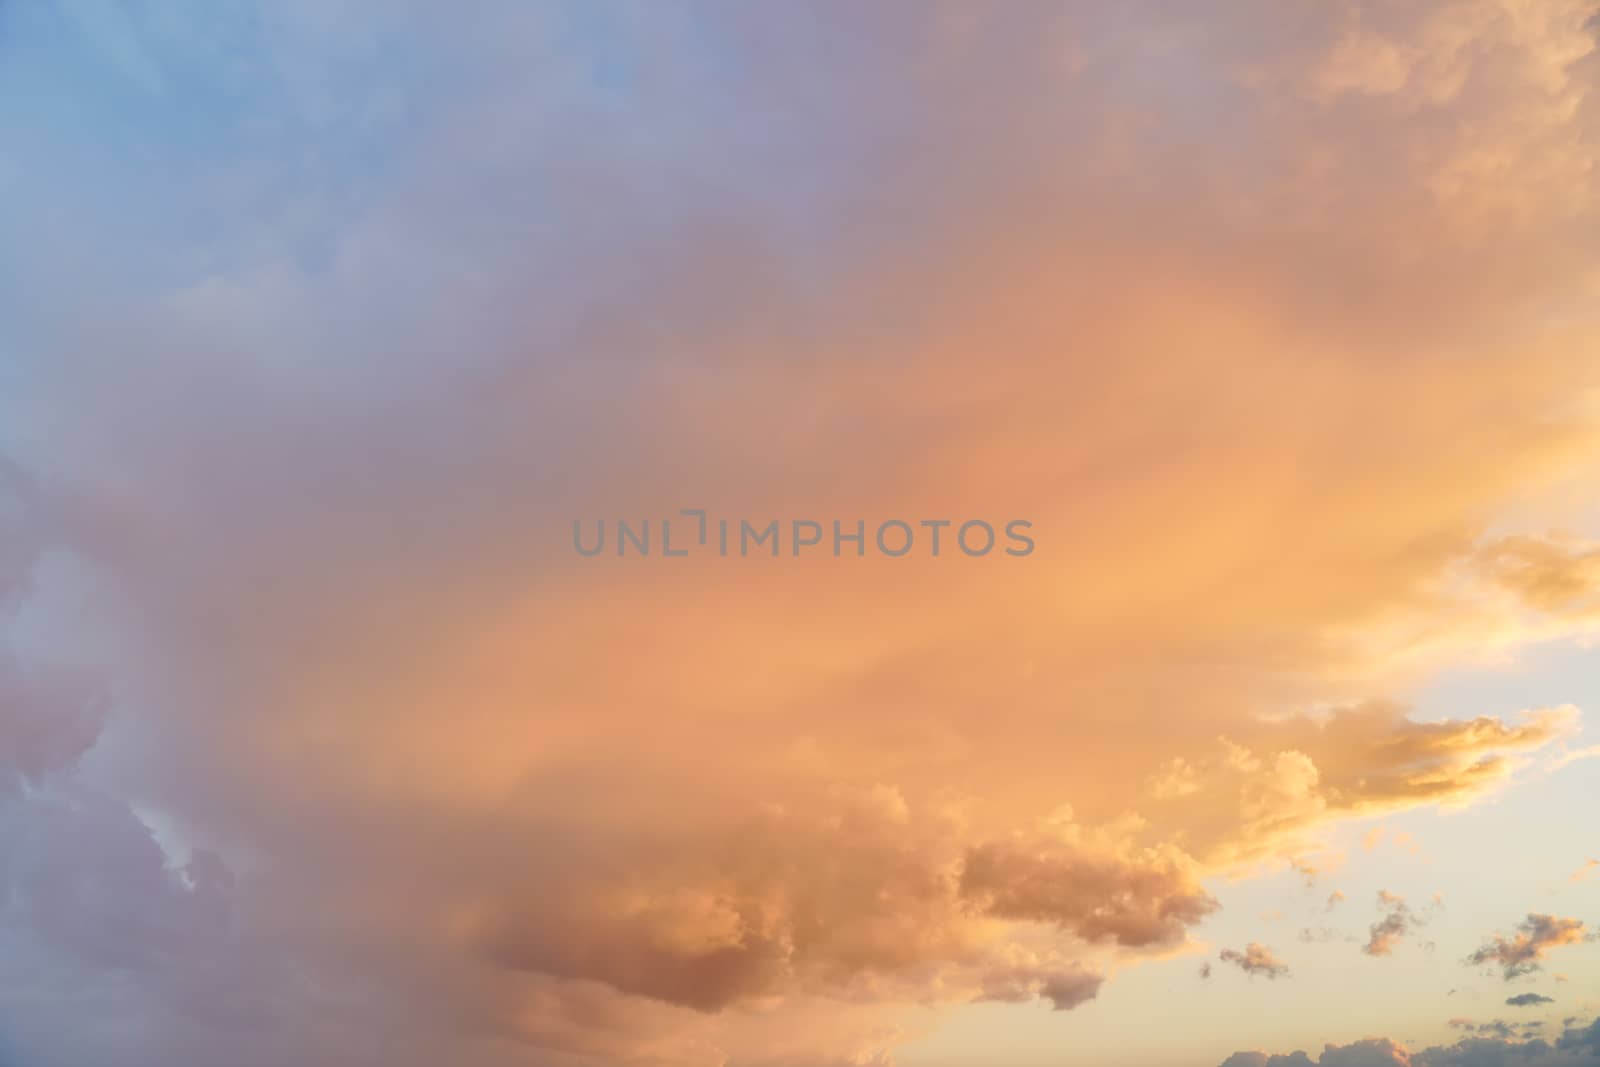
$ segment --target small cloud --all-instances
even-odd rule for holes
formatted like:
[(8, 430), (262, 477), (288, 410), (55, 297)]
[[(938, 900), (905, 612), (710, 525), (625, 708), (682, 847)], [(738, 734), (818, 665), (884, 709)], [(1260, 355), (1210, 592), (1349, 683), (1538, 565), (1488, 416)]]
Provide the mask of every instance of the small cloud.
[(1530, 913), (1518, 926), (1515, 936), (1511, 938), (1498, 934), (1467, 958), (1468, 965), (1489, 963), (1501, 966), (1504, 978), (1509, 980), (1541, 969), (1542, 961), (1551, 950), (1559, 946), (1580, 943), (1586, 939), (1583, 921), (1550, 915)]
[(1525, 1007), (1542, 1004), (1555, 1003), (1553, 998), (1534, 993), (1526, 993), (1508, 998), (1505, 1002), (1508, 1006)]
[(1570, 881), (1575, 883), (1586, 881), (1600, 874), (1600, 859), (1591, 858), (1571, 876)]
[(1199, 977), (1202, 979), (1209, 979), (1212, 975), (1212, 965), (1210, 961), (1206, 961), (1201, 966), (1199, 970)]
[(1389, 956), (1402, 940), (1425, 921), (1414, 915), (1407, 905), (1403, 896), (1381, 889), (1378, 894), (1379, 907), (1387, 909), (1387, 913), (1379, 922), (1372, 924), (1369, 930), (1369, 939), (1362, 951), (1375, 957)]
[(1105, 978), (1101, 974), (1084, 971), (1068, 971), (1048, 976), (1039, 987), (1038, 996), (1051, 1002), (1053, 1011), (1066, 1011), (1094, 999)]
[(1036, 998), (1049, 1001), (1055, 1011), (1069, 1010), (1094, 999), (1104, 981), (1104, 975), (1078, 966), (1060, 969), (1023, 966), (998, 970), (986, 976), (979, 1000), (1006, 1003), (1022, 1003)]
[(1327, 901), (1326, 910), (1331, 911), (1347, 899), (1346, 894), (1340, 890), (1335, 890), (1329, 897)]
[(1288, 860), (1289, 867), (1301, 876), (1307, 888), (1314, 887), (1318, 878), (1336, 871), (1343, 865), (1344, 858), (1343, 854), (1335, 851), (1325, 851), (1317, 855), (1311, 856), (1293, 857)]
[(1271, 949), (1256, 942), (1250, 942), (1243, 952), (1226, 948), (1218, 955), (1222, 961), (1232, 963), (1248, 974), (1254, 975), (1259, 974), (1271, 979), (1288, 976), (1290, 972), (1288, 966), (1276, 958)]
[(1585, 760), (1600, 757), (1600, 744), (1578, 749), (1569, 749), (1563, 744), (1559, 752), (1549, 759), (1546, 765), (1546, 771), (1552, 773), (1574, 763)]
[(1148, 793), (1156, 800), (1182, 798), (1198, 792), (1201, 788), (1197, 769), (1187, 761), (1181, 758), (1173, 758), (1164, 765), (1159, 773), (1151, 778), (1147, 786)]

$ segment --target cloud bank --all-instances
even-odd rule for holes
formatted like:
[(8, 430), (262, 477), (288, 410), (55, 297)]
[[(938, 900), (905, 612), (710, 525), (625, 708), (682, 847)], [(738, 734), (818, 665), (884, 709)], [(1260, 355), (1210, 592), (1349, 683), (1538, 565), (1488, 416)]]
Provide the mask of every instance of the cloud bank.
[(1388, 1038), (1369, 1039), (1346, 1045), (1328, 1045), (1315, 1060), (1302, 1051), (1271, 1055), (1260, 1052), (1238, 1052), (1228, 1058), (1219, 1067), (1512, 1067), (1576, 1067), (1600, 1062), (1600, 1022), (1581, 1028), (1568, 1028), (1554, 1043), (1539, 1039), (1516, 1040), (1505, 1037), (1469, 1037), (1451, 1046), (1431, 1046), (1414, 1052)]

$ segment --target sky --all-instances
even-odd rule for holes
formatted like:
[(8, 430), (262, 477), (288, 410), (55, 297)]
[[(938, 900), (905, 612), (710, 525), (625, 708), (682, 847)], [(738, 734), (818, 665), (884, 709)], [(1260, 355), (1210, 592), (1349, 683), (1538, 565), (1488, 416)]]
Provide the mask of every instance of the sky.
[(0, 1067), (1509, 1067), (1600, 1065), (1600, 305), (1600, 11), (1591, 0), (613, 3), (0, 0)]

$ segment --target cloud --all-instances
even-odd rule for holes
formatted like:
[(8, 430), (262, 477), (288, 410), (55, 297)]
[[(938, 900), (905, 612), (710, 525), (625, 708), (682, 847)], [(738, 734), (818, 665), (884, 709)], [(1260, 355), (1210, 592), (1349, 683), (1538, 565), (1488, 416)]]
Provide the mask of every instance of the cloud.
[[(974, 999), (1080, 1005), (1118, 970), (1178, 950), (1217, 905), (1208, 885), (1263, 869), (1326, 873), (1331, 824), (1483, 800), (1577, 731), (1577, 710), (1561, 707), (1428, 721), (1389, 699), (1435, 671), (1590, 632), (1588, 542), (1514, 530), (1558, 528), (1600, 449), (1592, 382), (1590, 161), (1595, 103), (1582, 95), (1587, 13), (1558, 2), (1521, 18), (1434, 2), (1352, 23), (1331, 7), (1290, 23), (1257, 2), (1119, 12), (1077, 3), (996, 18), (762, 5), (704, 20), (654, 6), (589, 15), (548, 7), (442, 15), (418, 5), (285, 3), (49, 22), (0, 9), (0, 124), (22, 165), (5, 168), (4, 249), (29, 249), (28, 285), (0, 285), (0, 603), (0, 898), (7, 904), (0, 984), (43, 992), (0, 1015), (10, 1054), (28, 1064), (463, 1064), (874, 1064)], [(1029, 517), (1041, 535), (1032, 559), (578, 559), (568, 546), (572, 519), (658, 518), (700, 505), (733, 517)], [(1250, 973), (1284, 973), (1254, 944), (1223, 958)], [(180, 123), (162, 101), (212, 101)]]
[(1523, 1007), (1554, 1003), (1554, 999), (1549, 997), (1534, 993), (1524, 993), (1509, 998), (1505, 1001), (1508, 1006)]
[(1145, 810), (1163, 815), (1181, 812), (1199, 859), (1220, 864), (1254, 862), (1270, 854), (1305, 850), (1308, 832), (1331, 820), (1400, 810), (1422, 804), (1461, 806), (1505, 785), (1526, 759), (1519, 754), (1542, 748), (1574, 731), (1579, 715), (1573, 708), (1537, 709), (1510, 723), (1496, 717), (1423, 724), (1409, 720), (1400, 706), (1376, 702), (1331, 710), (1318, 717), (1281, 720), (1255, 727), (1261, 751), (1224, 738), (1214, 756), (1194, 758), (1195, 790), (1170, 804), (1152, 800)]
[(985, 976), (980, 1000), (1016, 1003), (1036, 998), (1049, 1001), (1056, 1012), (1070, 1010), (1094, 998), (1104, 982), (1104, 976), (1078, 967), (1068, 967), (1058, 970), (1020, 967), (1014, 970), (999, 970)]
[(1041, 983), (1039, 996), (1051, 1002), (1054, 1011), (1069, 1010), (1095, 997), (1102, 982), (1101, 976), (1077, 972), (1069, 972), (1049, 976)]
[(1492, 580), (1513, 593), (1528, 605), (1548, 614), (1590, 616), (1600, 613), (1600, 547), (1539, 537), (1511, 536), (1488, 543), (1480, 549), (1481, 564)]
[[(1371, 956), (1388, 956), (1403, 939), (1427, 923), (1430, 916), (1443, 909), (1443, 893), (1435, 893), (1428, 907), (1420, 914), (1413, 911), (1403, 897), (1381, 889), (1377, 895), (1378, 906), (1386, 911), (1384, 918), (1370, 926), (1368, 940), (1362, 951)], [(1425, 947), (1432, 949), (1431, 943)]]
[[(646, 857), (634, 846), (635, 870), (627, 885), (608, 892), (529, 867), (525, 885), (477, 902), (456, 927), (460, 941), (498, 969), (576, 981), (598, 981), (622, 992), (705, 1011), (793, 992), (851, 991), (855, 997), (887, 999), (914, 991), (919, 976), (935, 970), (948, 991), (967, 989), (978, 999), (1015, 1000), (1038, 995), (1063, 1010), (1093, 997), (1104, 978), (1052, 955), (1002, 943), (1003, 922), (1043, 924), (1087, 942), (1142, 949), (1180, 944), (1186, 929), (1216, 907), (1175, 856), (1099, 850), (1072, 825), (1054, 823), (1029, 835), (965, 849), (948, 822), (910, 810), (892, 792), (841, 793), (820, 810), (768, 813), (690, 855), (681, 844), (670, 856)], [(530, 895), (543, 900), (531, 913), (519, 904)], [(583, 845), (573, 840), (558, 855), (581, 854)]]
[[(1494, 1037), (1474, 1036), (1448, 1046), (1433, 1046), (1413, 1051), (1392, 1039), (1373, 1038), (1346, 1045), (1329, 1044), (1315, 1060), (1301, 1052), (1272, 1056), (1258, 1052), (1236, 1053), (1220, 1067), (1411, 1067), (1577, 1067), (1600, 1060), (1600, 1023), (1581, 1029), (1568, 1028), (1554, 1043), (1533, 1037), (1513, 1038), (1504, 1023), (1494, 1025), (1505, 1033)], [(1490, 1025), (1479, 1027), (1480, 1034)]]
[(1234, 1052), (1220, 1067), (1306, 1067), (1313, 1063), (1304, 1052), (1297, 1052), (1285, 1055), (1269, 1055), (1263, 1052), (1249, 1051)]
[(1313, 1060), (1303, 1051), (1271, 1055), (1260, 1052), (1238, 1052), (1224, 1061), (1221, 1067), (1336, 1067), (1414, 1067), (1413, 1061), (1408, 1057), (1403, 1047), (1385, 1039), (1371, 1039), (1344, 1046), (1327, 1045), (1318, 1059)]
[(1360, 939), (1356, 936), (1328, 926), (1323, 926), (1315, 928), (1302, 928), (1298, 936), (1300, 942), (1310, 944), (1339, 942), (1360, 943)]
[(1384, 918), (1370, 927), (1370, 936), (1362, 951), (1371, 956), (1386, 956), (1391, 954), (1394, 948), (1413, 928), (1414, 920), (1410, 910), (1402, 899), (1380, 890), (1379, 897), (1380, 906), (1387, 907), (1388, 911)]
[(1007, 919), (1053, 923), (1090, 942), (1107, 941), (1131, 948), (1169, 947), (1182, 942), (1187, 928), (1217, 909), (1215, 901), (1197, 884), (1191, 864), (1179, 853), (1161, 850), (1101, 857), (1083, 849), (1079, 833), (1066, 835), (988, 843), (969, 849), (961, 869), (960, 888), (964, 897), (979, 903), (988, 914)]
[(1471, 954), (1466, 961), (1469, 965), (1498, 964), (1506, 981), (1540, 970), (1545, 957), (1553, 948), (1580, 943), (1586, 939), (1583, 921), (1575, 919), (1530, 913), (1517, 927), (1517, 932), (1510, 938), (1497, 934), (1487, 943)]
[(1222, 950), (1218, 957), (1224, 962), (1233, 963), (1249, 975), (1261, 975), (1273, 979), (1289, 976), (1289, 967), (1275, 957), (1271, 949), (1256, 942), (1250, 942), (1243, 951), (1228, 949)]
[(1547, 768), (1552, 772), (1581, 761), (1600, 757), (1600, 746), (1594, 745), (1573, 749), (1563, 743), (1547, 762)]

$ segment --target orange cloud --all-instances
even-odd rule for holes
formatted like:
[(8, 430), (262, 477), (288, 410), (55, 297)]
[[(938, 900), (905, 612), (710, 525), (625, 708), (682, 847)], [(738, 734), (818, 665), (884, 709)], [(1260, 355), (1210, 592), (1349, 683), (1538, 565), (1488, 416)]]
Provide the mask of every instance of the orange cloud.
[[(1573, 707), (1423, 722), (1389, 698), (1439, 671), (1594, 626), (1593, 545), (1558, 530), (1580, 518), (1599, 454), (1586, 5), (1408, 4), (1353, 19), (1257, 2), (1132, 13), (1137, 33), (1072, 5), (1012, 18), (751, 6), (693, 37), (705, 81), (684, 68), (689, 30), (666, 11), (620, 14), (605, 52), (626, 95), (561, 102), (606, 78), (515, 44), (589, 29), (437, 19), (420, 34), (372, 16), (471, 75), (242, 130), (287, 130), (261, 172), (160, 157), (138, 187), (155, 200), (106, 216), (46, 210), (75, 232), (16, 245), (94, 250), (105, 269), (159, 290), (107, 295), (103, 313), (35, 323), (14, 394), (59, 430), (0, 537), (0, 598), (94, 617), (81, 653), (119, 695), (114, 715), (0, 655), (0, 791), (25, 797), (35, 850), (101, 839), (94, 856), (42, 867), (72, 879), (138, 883), (148, 923), (80, 922), (58, 886), (28, 889), (54, 917), (9, 967), (63, 962), (53, 1061), (111, 1064), (132, 1039), (84, 962), (163, 958), (141, 938), (188, 953), (135, 988), (233, 1027), (237, 1002), (285, 1006), (251, 1057), (205, 1045), (185, 1021), (148, 1028), (198, 1062), (349, 1063), (351, 1044), (392, 1032), (421, 1062), (494, 1063), (502, 1044), (580, 1063), (868, 1064), (973, 1001), (1087, 1001), (1130, 963), (1183, 948), (1215, 906), (1209, 879), (1290, 864), (1309, 879), (1336, 865), (1329, 826), (1491, 796), (1577, 729)], [(1025, 518), (1035, 524), (1030, 558), (580, 557), (572, 520), (632, 521), (703, 507), (720, 516), (811, 520)], [(104, 239), (133, 217), (210, 219), (227, 232), (119, 259)], [(406, 112), (379, 174), (323, 175), (316, 128), (368, 160), (366, 117)], [(82, 275), (42, 261), (29, 286), (40, 315), (77, 304)], [(1530, 966), (1567, 933), (1538, 928), (1487, 945), (1479, 962)], [(1222, 954), (1248, 973), (1287, 973), (1259, 943)], [(85, 593), (49, 586), (42, 559), (78, 560)]]

